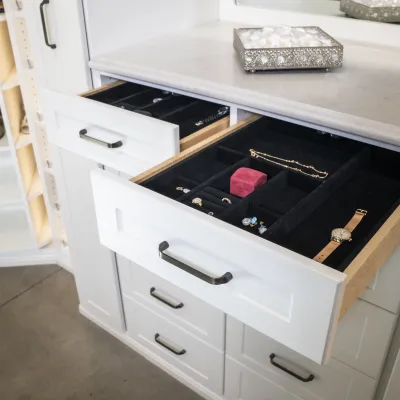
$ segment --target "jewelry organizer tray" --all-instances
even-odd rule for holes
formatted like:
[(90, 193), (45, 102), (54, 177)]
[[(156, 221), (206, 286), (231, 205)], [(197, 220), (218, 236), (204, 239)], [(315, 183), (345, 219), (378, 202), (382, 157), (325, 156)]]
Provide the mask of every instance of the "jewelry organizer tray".
[(229, 107), (223, 106), (213, 103), (145, 86), (138, 84), (125, 82), (117, 85), (108, 90), (99, 92), (86, 96), (87, 98), (117, 107), (175, 124), (180, 126), (180, 140), (229, 115)]
[[(357, 209), (368, 210), (367, 215), (354, 231), (351, 242), (343, 243), (323, 264), (343, 272), (346, 268), (400, 203), (400, 154), (343, 138), (332, 137), (309, 128), (299, 126), (289, 123), (264, 117), (142, 183), (143, 186), (204, 213), (209, 214), (208, 218), (217, 218), (246, 231), (310, 258), (314, 258), (330, 241), (332, 230), (346, 225)], [(240, 167), (255, 169), (268, 175), (268, 181), (245, 198), (239, 198), (230, 194), (230, 177)], [(282, 166), (275, 162), (256, 159), (250, 155), (250, 149), (286, 160), (293, 160), (304, 166), (311, 166), (328, 174), (326, 179), (312, 177)], [(255, 227), (242, 225), (243, 218), (257, 217), (269, 229), (261, 235)], [(201, 198), (201, 205), (191, 203), (196, 198)], [(191, 190), (184, 194), (183, 188)], [(305, 169), (306, 174), (311, 170)]]

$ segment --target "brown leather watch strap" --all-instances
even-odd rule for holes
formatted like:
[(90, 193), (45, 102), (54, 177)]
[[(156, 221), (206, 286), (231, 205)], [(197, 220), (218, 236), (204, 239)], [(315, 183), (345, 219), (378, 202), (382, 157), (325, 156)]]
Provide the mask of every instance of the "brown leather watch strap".
[(332, 241), (328, 243), (328, 244), (318, 255), (314, 257), (314, 260), (320, 263), (321, 263), (326, 260), (327, 257), (331, 255), (336, 248), (340, 246), (341, 243), (332, 240)]
[(353, 232), (354, 230), (360, 223), (367, 213), (367, 211), (359, 209), (358, 209), (353, 217), (345, 227), (344, 229), (348, 230), (349, 232)]
[[(324, 262), (333, 252), (337, 248), (342, 244), (336, 241), (332, 240), (328, 244), (318, 255), (314, 257), (314, 260), (320, 263)], [(344, 229), (352, 233), (354, 230), (360, 223), (365, 216), (366, 216), (367, 212), (366, 210), (358, 209), (352, 218), (349, 222)]]

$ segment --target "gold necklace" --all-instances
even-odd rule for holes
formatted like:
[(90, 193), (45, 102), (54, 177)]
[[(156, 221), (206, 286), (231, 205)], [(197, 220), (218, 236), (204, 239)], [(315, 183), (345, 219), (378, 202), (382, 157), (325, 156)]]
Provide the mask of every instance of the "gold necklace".
[[(310, 165), (305, 165), (295, 160), (289, 160), (285, 159), (265, 153), (260, 152), (253, 149), (249, 149), (251, 156), (257, 159), (260, 158), (265, 160), (268, 162), (276, 164), (283, 167), (303, 174), (314, 178), (325, 179), (329, 176), (328, 172), (322, 171), (317, 170), (314, 166)], [(298, 168), (278, 162), (280, 161), (284, 162), (288, 164), (294, 164), (300, 166), (301, 168)], [(310, 173), (306, 172), (301, 169), (308, 169), (316, 172), (317, 174)]]

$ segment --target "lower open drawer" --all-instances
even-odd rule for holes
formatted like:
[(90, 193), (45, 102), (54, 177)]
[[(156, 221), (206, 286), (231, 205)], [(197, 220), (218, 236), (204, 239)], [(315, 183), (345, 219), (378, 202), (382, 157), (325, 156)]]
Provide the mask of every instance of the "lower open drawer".
[[(399, 154), (352, 141), (319, 134), (311, 129), (266, 118), (252, 118), (216, 135), (130, 181), (126, 181), (104, 171), (93, 171), (92, 180), (101, 242), (109, 248), (275, 340), (318, 363), (324, 363), (330, 356), (338, 321), (353, 304), (400, 242), (400, 183), (395, 173), (400, 162)], [(230, 176), (242, 166), (268, 174), (268, 181), (247, 196), (242, 198), (230, 194)], [(368, 211), (353, 233), (353, 241), (342, 243), (322, 264), (312, 259), (331, 241), (331, 231), (348, 223), (358, 208)], [(299, 164), (325, 172), (318, 174), (304, 173), (275, 162), (279, 159), (296, 160)], [(262, 233), (255, 227), (243, 225), (244, 218), (254, 216), (268, 229)], [(269, 160), (255, 158), (249, 148), (273, 155)], [(189, 180), (192, 184), (184, 194), (181, 190)], [(202, 199), (201, 204), (193, 200)]]

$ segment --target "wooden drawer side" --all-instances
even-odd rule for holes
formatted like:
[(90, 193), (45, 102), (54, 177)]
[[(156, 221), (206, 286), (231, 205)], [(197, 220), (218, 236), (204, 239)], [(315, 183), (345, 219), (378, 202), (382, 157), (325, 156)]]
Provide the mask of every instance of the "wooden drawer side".
[(400, 244), (400, 206), (395, 211), (353, 261), (345, 271), (346, 277), (346, 286), (339, 319), (343, 318), (346, 313), (360, 296), (368, 285), (373, 279), (376, 274), (385, 263)]

